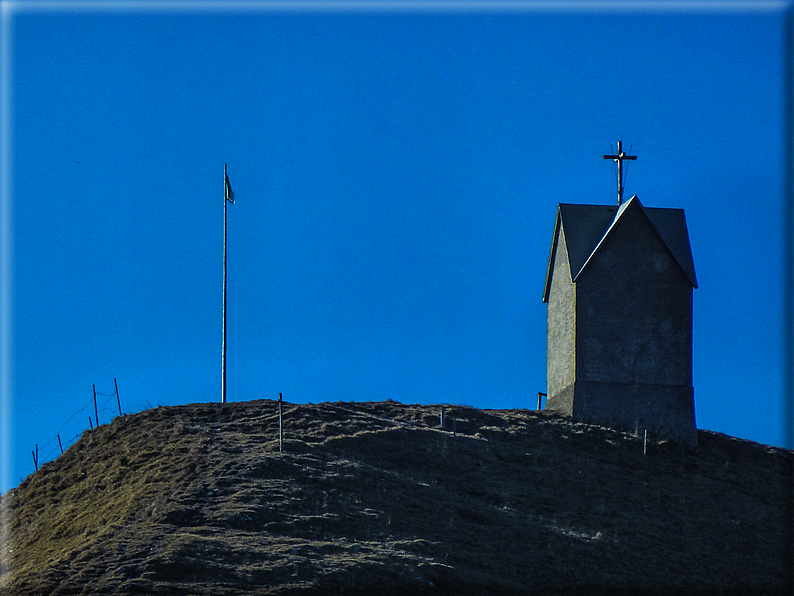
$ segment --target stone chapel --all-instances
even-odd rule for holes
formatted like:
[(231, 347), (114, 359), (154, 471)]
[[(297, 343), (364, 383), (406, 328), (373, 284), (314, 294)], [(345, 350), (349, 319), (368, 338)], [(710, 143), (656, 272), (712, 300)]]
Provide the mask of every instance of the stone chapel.
[[(558, 411), (579, 421), (669, 438), (695, 447), (697, 443), (692, 375), (693, 292), (697, 283), (684, 210), (645, 207), (636, 195), (622, 203), (622, 172), (619, 168), (617, 205), (558, 204), (543, 299), (548, 306), (547, 381), (547, 409)], [(625, 157), (619, 146), (615, 161)]]

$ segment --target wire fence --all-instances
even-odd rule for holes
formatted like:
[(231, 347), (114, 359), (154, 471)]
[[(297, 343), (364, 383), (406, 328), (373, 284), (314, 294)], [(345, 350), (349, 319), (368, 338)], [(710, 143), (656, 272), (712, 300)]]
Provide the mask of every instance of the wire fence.
[[(122, 414), (117, 380), (114, 379), (114, 393), (102, 393), (96, 391), (96, 385), (93, 386), (93, 397), (81, 408), (73, 412), (60, 428), (54, 436), (44, 443), (37, 443), (32, 451), (32, 458), (36, 471), (45, 462), (54, 460), (79, 439), (83, 432), (100, 425), (100, 418), (108, 421)], [(87, 425), (80, 423), (80, 430), (75, 434), (73, 421), (78, 420), (84, 415), (87, 420)], [(71, 428), (65, 436), (64, 431), (67, 427)], [(93, 411), (93, 419), (91, 415)]]
[[(114, 384), (115, 390), (111, 393), (98, 392), (93, 384), (93, 397), (85, 402), (83, 407), (73, 412), (60, 428), (54, 436), (44, 443), (36, 444), (32, 452), (33, 463), (36, 471), (45, 463), (56, 459), (78, 440), (85, 430), (90, 430), (100, 425), (102, 420), (107, 423), (111, 421), (118, 415), (123, 415), (120, 400), (117, 381), (114, 377)], [(450, 407), (442, 405), (440, 408), (439, 425), (442, 429), (450, 430), (457, 436), (457, 420), (453, 417), (448, 417), (446, 409)], [(283, 452), (284, 434), (283, 407), (282, 394), (279, 394), (278, 407), (278, 412), (267, 418), (278, 418), (279, 436), (279, 451)], [(377, 416), (356, 410), (348, 410), (337, 405), (336, 408), (358, 416), (364, 416), (397, 425), (413, 426), (406, 422), (382, 418)], [(546, 397), (546, 393), (538, 392), (538, 400), (537, 409), (541, 411), (541, 398)], [(83, 421), (78, 425), (80, 430), (75, 433), (73, 421), (79, 421), (82, 416)], [(71, 425), (71, 430), (65, 435), (63, 430)], [(95, 414), (92, 419), (91, 413)]]

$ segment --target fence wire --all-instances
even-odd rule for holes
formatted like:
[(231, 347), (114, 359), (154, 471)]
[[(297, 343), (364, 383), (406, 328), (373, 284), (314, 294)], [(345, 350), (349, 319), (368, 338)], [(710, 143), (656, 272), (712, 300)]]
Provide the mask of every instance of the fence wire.
[[(54, 436), (44, 443), (37, 443), (32, 451), (34, 467), (37, 471), (44, 463), (55, 460), (80, 438), (83, 432), (99, 426), (99, 420), (94, 420), (95, 417), (99, 418), (104, 416), (107, 420), (108, 414), (111, 422), (118, 415), (120, 408), (120, 399), (117, 390), (112, 393), (105, 393), (95, 392), (96, 396), (101, 396), (109, 398), (100, 405), (94, 398), (90, 398), (85, 406), (73, 412), (66, 420)], [(62, 434), (65, 428), (80, 414), (86, 415), (88, 424), (77, 433), (66, 436)], [(116, 402), (118, 409), (114, 408), (112, 402)]]

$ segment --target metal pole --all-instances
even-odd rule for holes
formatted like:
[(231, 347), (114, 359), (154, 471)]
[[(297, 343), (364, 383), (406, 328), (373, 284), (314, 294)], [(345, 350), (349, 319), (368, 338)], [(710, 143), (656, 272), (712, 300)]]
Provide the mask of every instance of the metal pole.
[(542, 392), (538, 392), (538, 400), (537, 411), (540, 411), (541, 409), (541, 402), (542, 404), (541, 398), (544, 396), (548, 397), (547, 396), (547, 394)]
[(59, 433), (57, 436), (60, 449), (61, 453), (62, 455), (63, 453), (63, 449), (62, 444)]
[(282, 393), (279, 393), (278, 408), (279, 434), (279, 452), (283, 454), (283, 408)]
[(119, 392), (118, 391), (117, 381), (114, 377), (114, 383), (116, 391), (117, 400), (118, 404), (119, 414), (121, 417), (122, 413), (122, 412), (120, 404)]
[(226, 328), (227, 314), (227, 291), (226, 287), (227, 283), (227, 204), (226, 190), (227, 168), (227, 164), (224, 164), (224, 191), (223, 195), (224, 209), (224, 234), (223, 239), (224, 243), (223, 250), (223, 328), (222, 351), (222, 403), (226, 403), (226, 349), (227, 333)]
[(622, 142), (618, 140), (617, 145), (617, 153), (619, 157), (618, 161), (618, 203), (619, 207), (622, 204), (623, 188), (622, 182), (623, 178), (623, 167), (622, 165), (623, 161), (620, 157), (622, 156)]
[(95, 385), (92, 385), (93, 389), (94, 398), (95, 414), (95, 420), (97, 427), (99, 426), (98, 417), (97, 403), (96, 396), (96, 392)]
[(445, 407), (443, 404), (441, 407), (440, 421), (440, 425), (442, 429), (445, 428)]

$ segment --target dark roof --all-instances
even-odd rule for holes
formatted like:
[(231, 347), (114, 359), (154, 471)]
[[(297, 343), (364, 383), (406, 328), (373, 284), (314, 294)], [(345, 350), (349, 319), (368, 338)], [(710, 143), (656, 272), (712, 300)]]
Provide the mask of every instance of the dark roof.
[(694, 288), (698, 288), (685, 217), (683, 209), (657, 208), (644, 207), (636, 195), (619, 207), (615, 205), (607, 205), (559, 204), (543, 299), (544, 302), (548, 301), (554, 262), (561, 226), (564, 232), (572, 279), (574, 283), (611, 232), (618, 224), (627, 210), (637, 208), (642, 210)]

